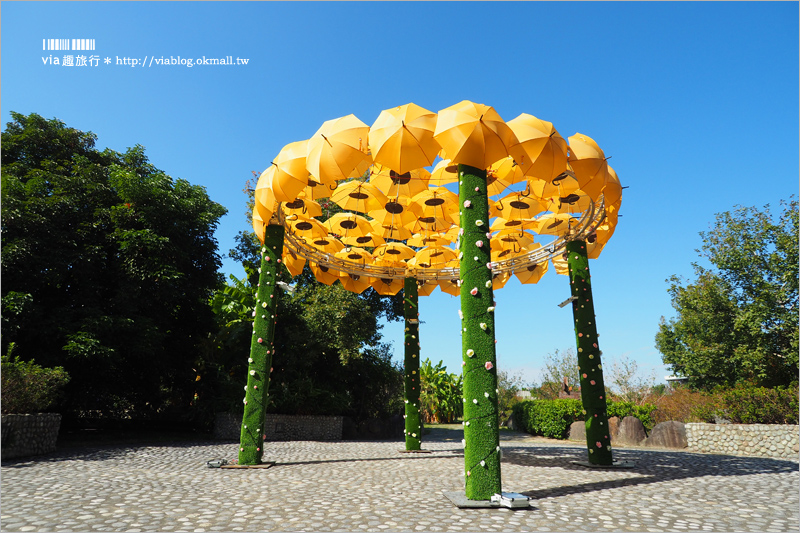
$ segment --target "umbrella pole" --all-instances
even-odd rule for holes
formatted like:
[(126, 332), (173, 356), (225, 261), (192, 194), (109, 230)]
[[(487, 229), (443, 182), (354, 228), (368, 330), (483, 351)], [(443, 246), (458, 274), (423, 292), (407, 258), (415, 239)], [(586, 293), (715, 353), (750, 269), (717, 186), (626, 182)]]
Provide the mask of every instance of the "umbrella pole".
[(494, 313), (489, 227), (489, 215), (486, 171), (466, 165), (459, 165), (459, 203), (461, 232), (459, 250), (461, 287), (460, 294), (462, 321), (462, 348), (463, 366), (465, 495), (468, 500), (490, 500), (493, 495), (501, 492), (501, 483)]
[(270, 224), (265, 227), (265, 235), (261, 253), (256, 305), (254, 313), (254, 326), (249, 361), (238, 461), (240, 465), (256, 465), (262, 462), (269, 380), (274, 352), (274, 337), (277, 296), (276, 284), (284, 242), (284, 226)]
[(418, 288), (416, 277), (406, 277), (404, 281), (405, 350), (404, 370), (405, 400), (405, 446), (408, 451), (421, 450), (421, 439), (422, 435), (419, 408), (420, 400), (419, 355), (420, 351), (419, 334)]
[(593, 302), (589, 265), (585, 240), (575, 240), (567, 243), (566, 250), (573, 301), (572, 305), (578, 355), (582, 403), (586, 419), (586, 433), (589, 463), (596, 465), (613, 465), (608, 419), (606, 398), (598, 339)]

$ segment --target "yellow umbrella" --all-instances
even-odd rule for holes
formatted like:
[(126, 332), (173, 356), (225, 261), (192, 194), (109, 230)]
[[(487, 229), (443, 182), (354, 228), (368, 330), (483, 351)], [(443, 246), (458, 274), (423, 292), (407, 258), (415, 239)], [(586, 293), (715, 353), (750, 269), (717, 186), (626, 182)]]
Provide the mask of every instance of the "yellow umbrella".
[(351, 114), (346, 116), (324, 122), (322, 125), (308, 141), (308, 151), (306, 159), (306, 166), (311, 175), (318, 181), (322, 183), (347, 179), (368, 158), (367, 149), (369, 127)]
[(583, 212), (589, 208), (591, 204), (591, 198), (583, 191), (579, 189), (564, 196), (554, 196), (546, 199), (545, 204), (548, 211), (555, 213), (579, 213)]
[(439, 111), (434, 137), (442, 147), (448, 158), (455, 164), (463, 164), (484, 170), (495, 162), (509, 155), (508, 148), (518, 142), (513, 132), (492, 107), (465, 101)]
[(284, 264), (293, 278), (303, 272), (306, 261), (305, 257), (300, 256), (286, 247), (284, 247), (282, 256), (283, 264)]
[(605, 185), (608, 178), (608, 168), (607, 159), (603, 151), (591, 137), (577, 133), (569, 138), (569, 163), (573, 170), (580, 188), (590, 195), (591, 199), (596, 200)]
[(371, 232), (361, 236), (353, 234), (341, 237), (341, 241), (348, 246), (367, 247), (376, 247), (385, 244), (384, 238)]
[(275, 167), (271, 167), (262, 173), (257, 182), (254, 194), (254, 212), (257, 212), (262, 221), (268, 222), (275, 210), (277, 203), (272, 187), (272, 182), (271, 178), (274, 172), (270, 170)]
[(434, 186), (441, 186), (458, 181), (458, 176), (457, 165), (453, 164), (449, 159), (443, 159), (436, 164), (432, 172), (428, 184)]
[(622, 193), (622, 189), (619, 178), (611, 166), (608, 166), (608, 177), (605, 189), (604, 190), (604, 196), (606, 205), (612, 205), (621, 200)]
[(413, 197), (410, 207), (417, 206), (418, 208), (417, 214), (421, 217), (436, 217), (444, 219), (448, 218), (452, 213), (459, 211), (458, 202), (458, 196), (454, 193), (443, 187), (431, 187)]
[(537, 219), (533, 230), (540, 235), (547, 235), (562, 236), (567, 234), (575, 223), (575, 219), (568, 213), (558, 213), (543, 216)]
[(258, 212), (254, 209), (252, 216), (252, 225), (255, 232), (259, 241), (263, 243), (265, 238), (265, 229), (266, 225), (263, 220), (260, 216)]
[(317, 181), (311, 176), (308, 181), (308, 185), (302, 192), (305, 198), (309, 198), (315, 200), (330, 197), (332, 193), (336, 188), (337, 184), (335, 180), (324, 183)]
[(346, 247), (335, 254), (335, 257), (351, 262), (354, 262), (362, 265), (372, 263), (373, 259), (373, 255), (369, 252), (361, 248), (355, 247)]
[(429, 246), (446, 246), (452, 241), (444, 236), (440, 233), (428, 233), (430, 234), (417, 233), (407, 240), (408, 246), (422, 247)]
[(387, 201), (386, 196), (376, 187), (367, 183), (356, 181), (350, 181), (339, 185), (333, 192), (330, 199), (346, 210), (355, 211), (366, 213), (370, 211), (381, 209)]
[(418, 296), (429, 296), (438, 285), (438, 283), (434, 281), (427, 281), (417, 280)]
[(363, 292), (371, 286), (372, 278), (344, 272), (339, 272), (339, 280), (344, 288), (349, 291), (359, 294)]
[(534, 284), (538, 282), (548, 270), (549, 264), (546, 260), (542, 263), (528, 266), (520, 270), (514, 272), (514, 273), (522, 284)]
[(500, 217), (498, 217), (491, 223), (490, 230), (493, 232), (497, 231), (510, 230), (519, 231), (530, 228), (534, 228), (537, 224), (535, 219), (511, 219), (511, 220)]
[(282, 209), (285, 215), (290, 215), (295, 214), (310, 218), (317, 217), (322, 215), (322, 208), (320, 204), (313, 200), (299, 196), (295, 200), (288, 202), (282, 204)]
[(341, 212), (335, 214), (324, 223), (329, 232), (341, 237), (346, 236), (367, 236), (373, 229), (369, 220), (362, 216), (352, 213)]
[(371, 286), (381, 295), (396, 295), (404, 286), (404, 279), (380, 278), (372, 278)]
[(455, 296), (460, 296), (460, 287), (457, 282), (457, 280), (440, 280), (438, 283), (440, 290), (445, 293)]
[(538, 178), (549, 182), (567, 169), (567, 142), (557, 131), (551, 122), (545, 121), (524, 113), (507, 123), (514, 133), (519, 142), (508, 149), (521, 168), (524, 175)]
[(378, 220), (373, 220), (371, 224), (373, 228), (373, 233), (387, 239), (405, 240), (412, 236), (412, 232), (408, 229), (398, 223), (382, 223)]
[(313, 238), (309, 241), (312, 246), (325, 253), (330, 254), (334, 254), (340, 251), (344, 248), (344, 244), (333, 236), (330, 235)]
[(442, 268), (450, 266), (458, 266), (458, 258), (456, 253), (453, 249), (446, 247), (434, 246), (430, 246), (417, 251), (415, 257), (409, 260), (409, 264), (419, 268), (427, 269), (434, 268)]
[(492, 286), (493, 290), (498, 290), (504, 287), (505, 285), (511, 277), (511, 272), (506, 272), (502, 273), (494, 273), (492, 279)]
[(328, 267), (309, 261), (309, 266), (314, 274), (316, 279), (320, 282), (327, 285), (331, 285), (339, 279), (338, 271), (331, 269)]
[(565, 257), (566, 253), (552, 258), (552, 262), (555, 269), (556, 274), (561, 275), (569, 275), (569, 269), (567, 260)]
[(501, 193), (508, 186), (525, 180), (525, 177), (520, 166), (514, 160), (510, 155), (493, 163), (487, 170), (487, 175), (488, 191), (489, 195), (493, 195)]
[(557, 178), (551, 182), (536, 178), (529, 179), (526, 193), (530, 193), (537, 198), (546, 199), (553, 196), (566, 196), (570, 193), (580, 189), (577, 181), (573, 176), (565, 175), (561, 178)]
[(397, 224), (404, 226), (411, 224), (416, 220), (417, 216), (414, 211), (419, 209), (416, 205), (412, 207), (409, 200), (405, 198), (399, 198), (394, 200), (390, 200), (385, 203), (382, 209), (374, 210), (369, 212), (369, 216), (372, 217), (373, 221), (377, 220), (382, 224)]
[(284, 202), (292, 201), (308, 184), (308, 171), (306, 167), (306, 158), (308, 150), (308, 140), (289, 143), (281, 149), (268, 170), (273, 170), (272, 181), (272, 188), (277, 201)]
[(409, 171), (402, 174), (383, 166), (377, 164), (372, 167), (371, 175), (369, 183), (379, 188), (388, 198), (410, 198), (427, 189), (430, 173), (424, 168)]
[(521, 192), (512, 192), (493, 203), (499, 216), (509, 220), (516, 219), (529, 219), (544, 211), (545, 207), (535, 196), (531, 195), (526, 196)]
[(452, 227), (453, 223), (451, 218), (443, 218), (435, 216), (422, 216), (405, 226), (407, 228), (413, 233), (430, 232), (435, 233), (445, 231)]
[(438, 142), (433, 137), (437, 119), (436, 114), (412, 103), (382, 111), (370, 129), (369, 136), (369, 147), (373, 161), (394, 170), (400, 174), (431, 165), (440, 149)]
[(375, 248), (373, 253), (374, 257), (378, 258), (384, 261), (396, 263), (406, 261), (414, 257), (416, 253), (413, 249), (406, 245), (398, 242), (391, 242), (393, 243), (384, 244)]
[(291, 215), (296, 218), (286, 220), (289, 230), (297, 236), (301, 237), (307, 241), (312, 241), (317, 238), (328, 236), (328, 229), (320, 221), (315, 218), (307, 218), (296, 215)]

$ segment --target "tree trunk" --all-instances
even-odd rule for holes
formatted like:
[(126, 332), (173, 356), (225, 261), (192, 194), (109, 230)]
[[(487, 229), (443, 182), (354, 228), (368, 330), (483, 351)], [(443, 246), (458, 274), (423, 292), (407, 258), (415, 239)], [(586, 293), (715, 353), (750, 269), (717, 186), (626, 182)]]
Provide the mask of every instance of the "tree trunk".
[(486, 171), (465, 165), (459, 165), (459, 199), (461, 233), (459, 248), (461, 286), (460, 291), (462, 326), (464, 420), (466, 497), (471, 500), (489, 500), (493, 494), (501, 492), (500, 454), (494, 316), (489, 219)]
[(585, 241), (576, 240), (567, 243), (568, 264), (572, 295), (574, 299), (572, 305), (575, 328), (582, 401), (585, 417), (588, 454), (590, 463), (600, 465), (613, 465), (607, 410), (606, 397), (592, 295), (590, 273)]
[(283, 249), (284, 229), (282, 225), (267, 225), (262, 249), (256, 305), (254, 312), (254, 326), (249, 360), (247, 382), (240, 442), (239, 465), (256, 465), (262, 462), (265, 427), (266, 408), (268, 403), (268, 391), (274, 348), (275, 317), (278, 294), (276, 283)]
[(418, 290), (416, 278), (406, 277), (404, 285), (405, 349), (404, 370), (405, 392), (405, 440), (406, 450), (420, 450), (422, 435), (420, 421), (420, 378), (419, 371), (420, 367), (419, 358), (420, 349), (419, 334), (419, 327)]

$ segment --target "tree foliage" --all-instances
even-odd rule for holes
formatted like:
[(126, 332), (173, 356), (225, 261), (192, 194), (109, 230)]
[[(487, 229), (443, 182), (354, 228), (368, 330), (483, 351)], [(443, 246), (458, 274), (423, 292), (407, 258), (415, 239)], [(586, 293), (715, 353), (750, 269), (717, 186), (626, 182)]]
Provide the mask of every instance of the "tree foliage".
[(577, 386), (580, 382), (580, 375), (577, 357), (574, 348), (571, 347), (564, 350), (555, 349), (553, 353), (547, 354), (544, 360), (544, 366), (540, 371), (540, 385), (538, 389), (533, 391), (534, 395), (542, 399), (558, 399), (563, 386), (563, 379), (567, 377), (567, 382), (570, 387)]
[(420, 365), (420, 379), (421, 393), (420, 397), (421, 409), (421, 414), (425, 422), (452, 423), (463, 414), (463, 381), (461, 375), (448, 372), (441, 360), (435, 367), (427, 357)]
[(669, 291), (677, 316), (669, 320), (662, 318), (656, 338), (656, 347), (662, 354), (662, 359), (675, 373), (690, 377), (690, 385), (707, 389), (719, 385), (730, 386), (737, 383), (750, 383), (770, 387), (788, 384), (797, 379), (798, 371), (798, 202), (782, 202), (783, 210), (777, 221), (773, 220), (768, 205), (762, 210), (752, 207), (738, 207), (732, 211), (719, 214), (709, 232), (702, 232), (703, 246), (697, 253), (711, 264), (710, 269), (693, 262), (697, 278), (692, 284), (676, 276), (671, 277)]
[(92, 410), (143, 415), (156, 413), (170, 406), (185, 410), (196, 378), (193, 366), (197, 344), (214, 325), (207, 299), (221, 281), (217, 271), (221, 263), (213, 233), (226, 208), (210, 200), (204, 188), (170, 177), (150, 164), (141, 145), (122, 153), (95, 148), (96, 135), (70, 128), (58, 120), (14, 113), (2, 136), (2, 261), (3, 351), (13, 341), (21, 360), (35, 359), (45, 366), (63, 366), (72, 378), (67, 388), (67, 409), (73, 412)]

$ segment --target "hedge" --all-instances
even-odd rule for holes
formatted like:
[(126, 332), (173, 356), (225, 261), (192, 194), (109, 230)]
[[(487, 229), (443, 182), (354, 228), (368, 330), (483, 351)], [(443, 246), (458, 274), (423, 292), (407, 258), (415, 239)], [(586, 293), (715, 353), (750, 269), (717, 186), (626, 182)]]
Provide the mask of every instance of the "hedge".
[[(18, 356), (13, 358), (8, 355), (3, 355), (0, 372), (2, 383), (2, 414), (44, 412), (51, 408), (59, 400), (64, 387), (70, 379), (67, 373), (62, 367), (44, 368), (32, 361), (21, 361)], [(13, 348), (13, 343), (9, 350), (9, 355)]]
[[(580, 399), (557, 399), (555, 400), (530, 400), (515, 404), (512, 411), (514, 421), (519, 429), (528, 433), (556, 439), (566, 439), (570, 425), (574, 422), (584, 420), (584, 412)], [(651, 430), (654, 424), (651, 414), (657, 407), (651, 404), (637, 405), (627, 402), (608, 402), (607, 407), (608, 416), (623, 418), (627, 416), (634, 416), (640, 419), (647, 431)]]

